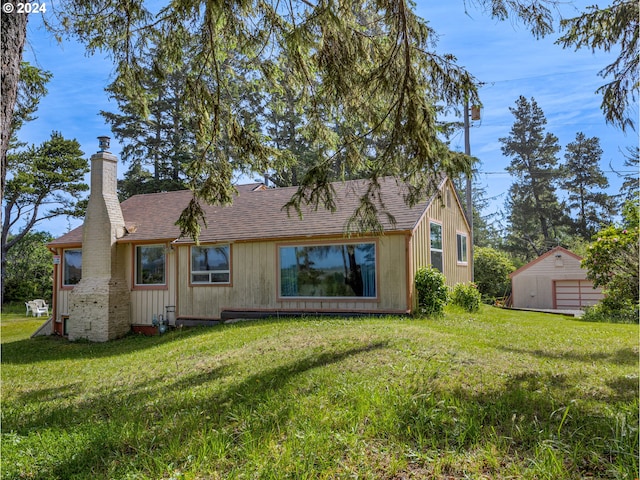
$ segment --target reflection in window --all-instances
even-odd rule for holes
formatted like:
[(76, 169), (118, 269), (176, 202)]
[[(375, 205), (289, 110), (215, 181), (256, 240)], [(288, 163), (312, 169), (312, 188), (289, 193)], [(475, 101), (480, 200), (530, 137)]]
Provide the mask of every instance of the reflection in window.
[(461, 263), (467, 263), (467, 236), (463, 234), (457, 233), (457, 261)]
[(72, 286), (78, 284), (82, 277), (82, 249), (65, 249), (63, 255), (63, 286)]
[(435, 223), (430, 223), (430, 241), (431, 261), (431, 265), (435, 268), (441, 272), (443, 272), (443, 256), (442, 229), (442, 225)]
[(279, 248), (280, 288), (280, 296), (285, 297), (357, 297), (376, 298), (376, 250), (375, 243), (304, 246), (284, 246)]
[(136, 247), (136, 285), (165, 285), (165, 245), (145, 245)]
[(230, 283), (230, 245), (217, 245), (215, 246), (200, 246), (191, 248), (191, 282), (201, 284), (209, 284)]

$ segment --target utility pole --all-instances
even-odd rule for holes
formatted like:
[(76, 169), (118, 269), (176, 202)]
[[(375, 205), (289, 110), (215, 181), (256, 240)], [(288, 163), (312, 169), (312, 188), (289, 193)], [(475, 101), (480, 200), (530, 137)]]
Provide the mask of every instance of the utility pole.
[[(470, 228), (469, 251), (469, 263), (471, 270), (471, 281), (474, 281), (474, 267), (473, 254), (474, 250), (473, 243), (474, 239), (473, 230), (473, 216), (472, 193), (472, 172), (468, 172), (466, 179), (466, 210), (468, 223)], [(465, 154), (469, 156), (471, 155), (470, 144), (470, 122), (469, 101), (466, 97), (464, 105), (464, 132)]]

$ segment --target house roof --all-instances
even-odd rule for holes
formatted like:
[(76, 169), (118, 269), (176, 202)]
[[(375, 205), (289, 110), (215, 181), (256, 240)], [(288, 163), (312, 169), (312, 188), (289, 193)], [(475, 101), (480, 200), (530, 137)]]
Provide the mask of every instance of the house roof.
[[(336, 211), (332, 212), (321, 207), (316, 210), (302, 207), (302, 219), (292, 210), (289, 215), (283, 207), (296, 191), (297, 187), (267, 189), (259, 188), (261, 184), (237, 185), (238, 192), (230, 206), (203, 205), (207, 226), (202, 228), (199, 241), (203, 243), (249, 240), (343, 235), (349, 218), (359, 205), (360, 197), (365, 191), (367, 183), (364, 179), (334, 183)], [(189, 238), (180, 238), (180, 230), (175, 223), (192, 198), (192, 192), (188, 190), (136, 195), (121, 203), (127, 233), (119, 242), (145, 242), (161, 240), (165, 241), (192, 242)], [(436, 195), (412, 207), (405, 205), (404, 197), (408, 192), (406, 185), (395, 179), (388, 177), (381, 180), (381, 198), (385, 208), (396, 220), (393, 225), (383, 213), (379, 218), (385, 232), (410, 231), (415, 227)], [(50, 242), (50, 246), (82, 244), (82, 226)], [(375, 205), (382, 209), (379, 202), (373, 201)]]
[(528, 269), (534, 265), (547, 258), (558, 253), (563, 253), (581, 262), (582, 258), (576, 254), (565, 248), (560, 246), (556, 246), (550, 250), (528, 263), (524, 265), (510, 274), (509, 273), (509, 277), (512, 278), (517, 275)]

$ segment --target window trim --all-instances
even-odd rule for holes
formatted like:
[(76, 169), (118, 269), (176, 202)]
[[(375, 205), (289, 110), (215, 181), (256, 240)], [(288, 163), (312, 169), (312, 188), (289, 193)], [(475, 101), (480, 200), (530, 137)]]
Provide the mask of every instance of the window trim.
[[(233, 244), (229, 242), (230, 243), (211, 243), (196, 245), (190, 245), (188, 253), (189, 275), (189, 287), (228, 287), (233, 286)], [(193, 276), (194, 272), (192, 269), (192, 252), (194, 248), (209, 247), (223, 247), (228, 246), (229, 266), (228, 272), (229, 276), (229, 280), (226, 282), (193, 282)], [(201, 271), (204, 273), (223, 272), (227, 272), (227, 270), (217, 270), (213, 271)], [(195, 273), (200, 272), (196, 269)]]
[[(61, 278), (60, 285), (62, 290), (70, 290), (74, 288), (76, 284), (65, 284), (66, 256), (66, 251), (78, 251), (82, 254), (82, 247), (71, 247), (69, 248), (64, 248), (62, 251), (61, 270), (60, 268), (61, 274)], [(80, 267), (82, 272), (82, 263)], [(81, 276), (79, 282), (82, 278), (82, 274), (81, 272)]]
[[(132, 256), (133, 256), (132, 281), (132, 288), (135, 290), (164, 290), (168, 289), (168, 252), (167, 243), (141, 243), (141, 244), (132, 244), (133, 249)], [(164, 279), (163, 283), (149, 284), (141, 284), (137, 282), (138, 278), (138, 247), (157, 247), (163, 249), (164, 267)]]
[[(456, 259), (458, 265), (468, 265), (469, 261), (469, 237), (466, 232), (456, 231)], [(460, 250), (460, 243), (459, 238), (464, 238), (464, 259), (461, 259)]]
[[(433, 220), (429, 220), (429, 263), (432, 267), (437, 269), (433, 264), (432, 256), (433, 252), (438, 252), (441, 254), (442, 266), (442, 272), (443, 274), (445, 269), (444, 240), (444, 232), (443, 223), (438, 221)], [(432, 225), (438, 225), (440, 228), (441, 248), (435, 248), (432, 246), (431, 229)]]
[[(372, 238), (358, 238), (360, 239), (348, 240), (343, 239), (333, 240), (322, 240), (278, 243), (275, 245), (276, 251), (276, 281), (275, 285), (277, 302), (328, 302), (330, 301), (343, 303), (348, 302), (353, 303), (357, 302), (364, 303), (380, 303), (380, 262), (379, 253), (380, 251), (378, 239)], [(284, 247), (309, 247), (320, 246), (343, 245), (348, 245), (350, 244), (373, 244), (375, 253), (375, 289), (376, 295), (371, 297), (341, 296), (281, 296), (281, 276), (280, 249)]]

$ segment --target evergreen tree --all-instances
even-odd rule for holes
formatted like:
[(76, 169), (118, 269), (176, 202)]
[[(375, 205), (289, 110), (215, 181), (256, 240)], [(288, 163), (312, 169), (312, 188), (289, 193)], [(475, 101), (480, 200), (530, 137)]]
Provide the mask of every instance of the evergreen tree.
[[(50, 252), (47, 247), (47, 243), (53, 240), (53, 236), (46, 232), (32, 231), (22, 237), (20, 241), (16, 242), (7, 254), (6, 271), (4, 282), (4, 292), (3, 301), (6, 302), (30, 300), (36, 298), (42, 298), (50, 301), (52, 294), (53, 266)], [(8, 242), (12, 242), (13, 238), (9, 235)]]
[(587, 11), (576, 17), (561, 20), (561, 27), (566, 33), (556, 41), (565, 47), (586, 48), (593, 50), (600, 49), (607, 51), (621, 49), (613, 62), (598, 72), (604, 78), (613, 77), (609, 81), (598, 89), (597, 93), (602, 94), (602, 109), (608, 122), (624, 130), (628, 128), (636, 129), (631, 117), (640, 87), (639, 74), (640, 57), (638, 51), (640, 12), (640, 3), (636, 0), (613, 0), (610, 5), (603, 7), (596, 5), (587, 7)]
[(628, 147), (626, 150), (624, 165), (628, 169), (628, 173), (621, 173), (614, 171), (618, 177), (622, 178), (623, 182), (619, 193), (616, 197), (619, 203), (620, 210), (629, 201), (636, 201), (640, 196), (640, 183), (639, 174), (640, 152), (640, 147), (637, 146), (633, 147)]
[[(24, 151), (8, 155), (8, 165), (11, 176), (7, 181), (3, 205), (3, 219), (1, 237), (1, 272), (4, 280), (7, 257), (7, 253), (42, 221), (62, 216), (70, 216), (79, 217), (83, 215), (86, 202), (82, 197), (84, 192), (90, 189), (84, 182), (84, 175), (89, 172), (88, 161), (82, 157), (83, 153), (77, 141), (65, 139), (59, 132), (53, 132), (51, 138), (37, 147), (33, 145)], [(19, 233), (10, 234), (19, 224), (23, 224)]]
[(533, 98), (529, 101), (520, 95), (515, 108), (509, 108), (516, 118), (508, 137), (500, 138), (502, 153), (511, 159), (510, 165), (506, 168), (517, 180), (510, 188), (507, 203), (509, 229), (508, 242), (515, 253), (528, 259), (543, 253), (558, 241), (565, 218), (562, 207), (555, 192), (560, 176), (557, 155), (560, 149), (557, 136), (545, 131), (546, 119), (543, 112)]
[(596, 232), (603, 222), (609, 222), (614, 208), (612, 198), (603, 191), (609, 186), (608, 180), (600, 168), (599, 163), (602, 153), (598, 137), (586, 138), (583, 132), (578, 132), (575, 141), (567, 145), (565, 155), (565, 162), (562, 168), (564, 178), (561, 184), (562, 188), (568, 192), (568, 202), (567, 207), (576, 213), (577, 218), (571, 220), (574, 231), (585, 240), (590, 240), (592, 235)]

